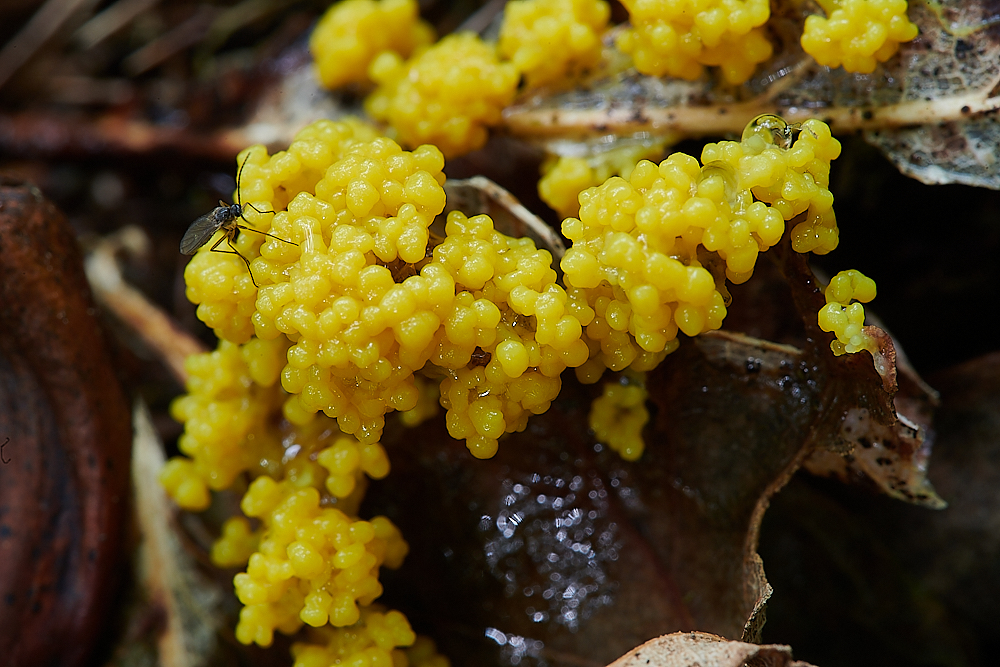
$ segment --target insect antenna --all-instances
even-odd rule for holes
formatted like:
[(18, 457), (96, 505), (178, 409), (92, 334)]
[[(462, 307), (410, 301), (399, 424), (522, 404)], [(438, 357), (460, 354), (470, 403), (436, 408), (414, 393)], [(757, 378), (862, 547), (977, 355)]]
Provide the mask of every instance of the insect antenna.
[(243, 204), (241, 200), (241, 188), (240, 188), (242, 173), (243, 169), (248, 161), (250, 156), (248, 153), (238, 171), (236, 186), (236, 196), (237, 204), (240, 210), (240, 217), (246, 218), (244, 217), (242, 212), (245, 206), (250, 208), (260, 214), (267, 213), (273, 213), (276, 211), (262, 211), (258, 209), (251, 203)]
[[(226, 254), (235, 254), (243, 260), (247, 267), (251, 280), (255, 287), (259, 289), (259, 285), (257, 284), (251, 269), (249, 260), (232, 245), (233, 234), (227, 234), (219, 238), (214, 245), (210, 248), (210, 252), (216, 252)], [(231, 250), (227, 251), (218, 249), (223, 240), (227, 240)]]
[[(244, 159), (238, 171), (236, 193), (237, 205), (240, 212), (240, 217), (249, 222), (243, 214), (244, 206), (248, 207), (260, 214), (269, 213), (275, 213), (275, 211), (262, 211), (258, 209), (251, 203), (243, 204), (241, 198), (241, 182), (242, 172), (250, 156), (249, 152)], [(248, 231), (252, 231), (289, 244), (298, 246), (298, 244), (266, 232), (261, 231), (253, 228), (237, 224), (238, 228)]]

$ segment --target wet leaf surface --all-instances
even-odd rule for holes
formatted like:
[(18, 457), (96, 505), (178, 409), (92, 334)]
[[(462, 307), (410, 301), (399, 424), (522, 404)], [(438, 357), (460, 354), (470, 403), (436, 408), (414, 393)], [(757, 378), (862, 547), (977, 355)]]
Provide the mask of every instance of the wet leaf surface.
[[(440, 639), (442, 649), (459, 663), (606, 664), (641, 642), (667, 632), (699, 629), (735, 639), (756, 639), (769, 590), (756, 554), (759, 525), (769, 501), (808, 456), (818, 450), (849, 454), (851, 445), (838, 433), (850, 411), (868, 410), (874, 424), (895, 424), (891, 398), (869, 355), (836, 358), (822, 351), (825, 337), (803, 349), (722, 332), (687, 340), (647, 378), (653, 417), (644, 434), (648, 449), (639, 463), (627, 463), (595, 441), (586, 424), (589, 405), (599, 388), (580, 386), (567, 373), (561, 395), (547, 413), (533, 418), (525, 432), (508, 435), (495, 458), (478, 462), (448, 436), (440, 417), (412, 430), (388, 429), (384, 440), (394, 465), (389, 480), (373, 485), (365, 512), (387, 514), (406, 533), (412, 553), (399, 575), (386, 574), (386, 602), (407, 612), (419, 629)], [(818, 293), (809, 280), (793, 290), (792, 303), (809, 304)], [(785, 272), (809, 271), (793, 254), (785, 258)]]
[[(797, 655), (821, 664), (936, 665), (990, 665), (996, 661), (995, 644), (988, 638), (996, 636), (1000, 609), (995, 591), (1000, 587), (1000, 515), (997, 491), (1000, 473), (1000, 356), (993, 354), (936, 374), (931, 379), (941, 391), (941, 404), (936, 413), (936, 439), (929, 477), (949, 507), (941, 512), (928, 512), (854, 489), (798, 478), (775, 499), (764, 523), (762, 549), (775, 590), (764, 640), (793, 643)], [(830, 635), (854, 638), (850, 643), (829, 642)]]
[(97, 321), (74, 236), (64, 217), (33, 186), (4, 179), (0, 184), (0, 443), (4, 443), (0, 473), (0, 638), (0, 654), (7, 665), (85, 665), (102, 636), (120, 584), (120, 568), (124, 559), (122, 538), (128, 503), (130, 414)]

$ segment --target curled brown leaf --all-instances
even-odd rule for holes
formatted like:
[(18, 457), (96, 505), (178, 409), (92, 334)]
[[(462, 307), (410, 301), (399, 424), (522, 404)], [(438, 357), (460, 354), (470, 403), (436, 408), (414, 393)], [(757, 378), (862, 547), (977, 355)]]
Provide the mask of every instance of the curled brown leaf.
[(128, 406), (98, 326), (75, 238), (64, 217), (32, 185), (4, 180), (0, 184), (0, 442), (5, 442), (0, 474), (0, 653), (7, 665), (84, 665), (98, 642), (113, 600), (122, 561), (122, 533), (128, 499), (130, 423)]

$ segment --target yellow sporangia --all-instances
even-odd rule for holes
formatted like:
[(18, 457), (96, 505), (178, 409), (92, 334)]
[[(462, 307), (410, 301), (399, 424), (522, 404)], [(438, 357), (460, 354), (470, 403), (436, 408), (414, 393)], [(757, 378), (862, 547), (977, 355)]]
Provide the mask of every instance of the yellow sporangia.
[(419, 6), (416, 0), (343, 0), (332, 5), (320, 20), (310, 36), (309, 47), (314, 58), (321, 83), (328, 88), (336, 88), (347, 84), (368, 82), (368, 68), (375, 57), (386, 50), (408, 58), (415, 50), (433, 43), (435, 35), (430, 25), (419, 19)]
[[(211, 553), (215, 564), (245, 569), (233, 581), (243, 607), (235, 636), (243, 643), (271, 644), (274, 631), (293, 634), (305, 624), (318, 629), (313, 643), (295, 645), (296, 665), (336, 663), (448, 667), (430, 643), (416, 639), (402, 614), (371, 606), (381, 593), (380, 567), (399, 567), (409, 547), (387, 518), (357, 516), (369, 480), (389, 475), (389, 458), (379, 442), (387, 413), (399, 411), (411, 426), (444, 407), (448, 431), (480, 459), (494, 455), (503, 434), (524, 429), (531, 415), (544, 412), (560, 392), (562, 372), (573, 367), (582, 381), (597, 382), (605, 369), (624, 371), (625, 382), (609, 383), (591, 408), (590, 423), (599, 438), (630, 461), (642, 456), (646, 390), (642, 376), (678, 346), (679, 332), (691, 336), (720, 327), (726, 314), (727, 283), (749, 280), (759, 254), (779, 242), (792, 220), (791, 245), (798, 252), (827, 252), (836, 246), (838, 233), (829, 188), (829, 164), (841, 147), (819, 120), (792, 126), (771, 115), (750, 122), (741, 140), (706, 145), (699, 160), (678, 152), (657, 163), (646, 161), (579, 194), (580, 214), (561, 225), (572, 245), (561, 260), (561, 282), (549, 252), (495, 230), (491, 217), (451, 211), (433, 234), (430, 226), (446, 207), (442, 151), (430, 144), (407, 151), (358, 120), (319, 121), (301, 130), (287, 150), (270, 155), (263, 146), (251, 146), (237, 157), (242, 170), (237, 201), (248, 203), (246, 225), (271, 235), (241, 233), (234, 244), (250, 266), (234, 255), (200, 248), (185, 272), (189, 297), (221, 340), (217, 350), (189, 358), (187, 393), (175, 401), (171, 412), (186, 428), (179, 444), (183, 455), (168, 462), (160, 479), (180, 506), (201, 511), (212, 502), (211, 492), (247, 480), (241, 515), (228, 519)], [(860, 304), (874, 297), (874, 283), (857, 272), (843, 272), (831, 281), (819, 325), (835, 333), (834, 354), (870, 349)]]
[(498, 44), (501, 57), (510, 60), (525, 77), (528, 86), (533, 87), (552, 83), (580, 73), (597, 65), (601, 56), (601, 34), (607, 27), (610, 12), (608, 4), (602, 0), (512, 0), (506, 4)]
[(616, 44), (622, 51), (632, 56), (636, 68), (640, 73), (656, 76), (666, 75), (691, 80), (698, 79), (706, 65), (718, 66), (727, 81), (734, 84), (742, 83), (749, 78), (758, 64), (770, 58), (774, 49), (761, 28), (770, 16), (770, 0), (622, 0), (629, 12), (632, 27), (620, 33)]
[(449, 158), (482, 147), (488, 137), (487, 128), (499, 124), (502, 109), (513, 101), (520, 74), (512, 63), (500, 63), (494, 45), (483, 42), (475, 33), (459, 33), (446, 36), (436, 44), (405, 62), (395, 53), (383, 52), (369, 68), (370, 77), (380, 85), (366, 100), (365, 108), (372, 117), (390, 124), (402, 144), (412, 147), (426, 142), (434, 144)]
[(871, 73), (879, 62), (884, 62), (896, 53), (900, 43), (914, 39), (918, 33), (918, 27), (907, 19), (907, 0), (817, 0), (828, 16), (812, 15), (806, 18), (801, 44), (804, 50), (820, 64), (830, 67), (843, 66), (845, 70), (864, 74)]
[(865, 318), (864, 307), (860, 304), (870, 302), (876, 295), (876, 286), (874, 281), (856, 270), (840, 271), (831, 281), (825, 291), (826, 305), (819, 311), (819, 325), (822, 330), (834, 333), (837, 339), (830, 343), (835, 355), (860, 352), (863, 348), (875, 353), (875, 340), (863, 330)]

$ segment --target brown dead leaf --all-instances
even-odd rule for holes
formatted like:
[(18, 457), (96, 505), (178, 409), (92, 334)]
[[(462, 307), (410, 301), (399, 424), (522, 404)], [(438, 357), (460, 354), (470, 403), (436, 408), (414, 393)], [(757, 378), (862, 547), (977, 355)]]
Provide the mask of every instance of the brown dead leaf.
[(691, 667), (695, 665), (702, 667), (808, 667), (808, 663), (793, 660), (791, 647), (777, 644), (760, 645), (727, 640), (722, 637), (700, 632), (670, 634), (648, 641), (612, 663), (609, 667)]
[(842, 453), (826, 450), (817, 450), (804, 463), (804, 469), (819, 476), (834, 477), (848, 483), (872, 483), (886, 495), (933, 509), (942, 509), (948, 505), (935, 491), (926, 477), (933, 439), (929, 437), (930, 417), (925, 410), (926, 406), (937, 404), (937, 393), (922, 384), (914, 373), (904, 384), (906, 393), (897, 394), (894, 401), (897, 411), (897, 421), (891, 425), (880, 424), (869, 418), (866, 408), (853, 409), (849, 411), (840, 430), (841, 435), (850, 448), (850, 452)]
[(813, 3), (771, 3), (776, 13), (768, 23), (776, 54), (743, 86), (727, 86), (711, 75), (692, 82), (646, 76), (621, 66), (621, 55), (607, 48), (604, 67), (593, 79), (570, 91), (534, 92), (504, 111), (505, 128), (516, 136), (544, 143), (549, 150), (559, 155), (592, 154), (597, 145), (588, 148), (587, 138), (602, 137), (629, 140), (659, 136), (676, 138), (739, 135), (748, 121), (762, 113), (780, 114), (792, 123), (820, 117), (838, 134), (864, 130), (867, 140), (879, 147), (902, 172), (926, 183), (958, 183), (1000, 189), (1000, 163), (992, 152), (1000, 134), (995, 115), (1000, 108), (1000, 71), (996, 67), (1000, 52), (996, 0), (945, 0), (909, 4), (909, 18), (921, 29), (917, 39), (901, 45), (898, 55), (879, 65), (872, 74), (857, 74), (820, 66), (801, 50), (798, 40), (806, 16), (819, 10)]
[[(412, 547), (401, 574), (386, 573), (386, 603), (403, 609), (421, 630), (439, 638), (442, 650), (458, 662), (485, 664), (525, 661), (529, 664), (604, 665), (634, 646), (665, 632), (697, 629), (732, 638), (758, 639), (769, 589), (756, 551), (760, 522), (771, 498), (816, 449), (844, 450), (839, 428), (852, 409), (867, 408), (878, 424), (895, 424), (892, 402), (870, 356), (834, 358), (824, 337), (803, 349), (719, 331), (688, 340), (647, 377), (653, 416), (644, 433), (647, 449), (639, 463), (627, 463), (595, 441), (586, 424), (590, 403), (598, 388), (578, 385), (567, 373), (561, 395), (548, 412), (532, 418), (526, 431), (504, 437), (496, 458), (478, 462), (448, 436), (440, 417), (410, 431), (390, 424), (384, 438), (394, 469), (387, 481), (373, 484), (365, 514), (385, 513), (401, 527)], [(807, 303), (816, 289), (809, 273), (798, 300)]]
[(74, 235), (64, 217), (32, 185), (4, 180), (0, 184), (0, 441), (3, 445), (0, 469), (0, 652), (7, 665), (85, 665), (101, 636), (119, 584), (124, 520), (127, 514), (130, 426), (129, 410), (99, 328)]
[[(934, 460), (928, 475), (949, 506), (939, 513), (805, 476), (795, 479), (774, 501), (764, 523), (761, 549), (778, 592), (771, 603), (764, 639), (792, 643), (797, 654), (820, 664), (916, 665), (951, 665), (971, 667), (996, 663), (995, 635), (1000, 611), (1000, 493), (1000, 354), (992, 353), (935, 374), (930, 378), (941, 391), (941, 402), (935, 414)], [(849, 638), (846, 642), (831, 642), (830, 636)]]
[(1000, 4), (995, 0), (944, 0), (939, 2), (911, 3), (909, 13), (921, 29), (921, 35), (902, 52), (899, 78), (902, 96), (896, 107), (906, 104), (927, 106), (924, 115), (907, 124), (916, 127), (868, 128), (865, 139), (880, 148), (902, 173), (928, 184), (957, 183), (1000, 190), (1000, 166), (994, 150), (1000, 141), (1000, 126), (995, 117), (1000, 104), (1000, 70), (996, 67), (1000, 56), (1000, 31), (997, 20)]
[[(845, 391), (867, 374), (869, 378), (863, 395), (856, 395), (856, 406), (843, 411), (838, 419), (830, 422), (825, 445), (816, 448), (803, 463), (806, 470), (820, 476), (835, 477), (845, 482), (872, 485), (889, 496), (933, 509), (941, 509), (947, 505), (936, 493), (926, 476), (933, 441), (929, 436), (932, 412), (937, 402), (937, 393), (921, 380), (889, 334), (878, 326), (870, 325), (864, 329), (878, 341), (875, 355), (866, 352), (834, 358), (824, 353), (833, 337), (817, 328), (815, 313), (825, 303), (805, 258), (790, 252), (782, 244), (779, 263), (793, 295), (790, 301), (798, 310), (815, 354), (826, 359), (835, 375), (848, 378)], [(870, 372), (861, 367), (868, 365), (877, 373), (883, 392), (877, 392), (871, 385)], [(765, 273), (765, 284), (756, 288), (765, 290), (774, 277)]]

